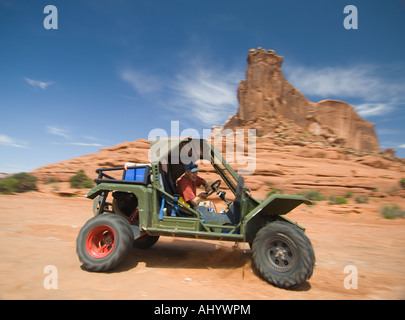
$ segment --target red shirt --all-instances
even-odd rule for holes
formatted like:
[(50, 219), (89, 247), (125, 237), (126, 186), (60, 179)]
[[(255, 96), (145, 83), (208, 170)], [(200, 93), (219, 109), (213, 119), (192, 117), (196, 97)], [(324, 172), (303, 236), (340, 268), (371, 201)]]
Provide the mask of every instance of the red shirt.
[(183, 176), (178, 182), (177, 184), (176, 193), (183, 197), (186, 202), (188, 202), (193, 199), (196, 198), (196, 189), (202, 185), (203, 179), (198, 176), (196, 177), (196, 181), (192, 182), (190, 179), (185, 176)]

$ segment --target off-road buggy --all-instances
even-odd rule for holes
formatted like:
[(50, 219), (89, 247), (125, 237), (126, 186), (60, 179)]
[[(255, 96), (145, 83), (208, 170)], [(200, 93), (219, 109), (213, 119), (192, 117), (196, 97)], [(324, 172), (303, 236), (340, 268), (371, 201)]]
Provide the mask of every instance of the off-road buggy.
[[(151, 141), (151, 164), (97, 169), (98, 177), (94, 181), (98, 184), (85, 195), (94, 201), (93, 205), (94, 217), (87, 221), (80, 231), (77, 240), (77, 253), (84, 269), (99, 272), (112, 269), (122, 262), (132, 247), (145, 249), (154, 245), (160, 236), (181, 237), (249, 243), (252, 251), (253, 267), (262, 278), (273, 285), (285, 288), (295, 288), (310, 278), (313, 272), (315, 257), (311, 242), (304, 233), (304, 229), (284, 216), (300, 204), (310, 204), (310, 200), (298, 195), (273, 194), (262, 201), (254, 199), (245, 185), (244, 178), (236, 173), (217, 150), (207, 140), (187, 138), (170, 138)], [(211, 184), (212, 189), (226, 204), (222, 213), (212, 213), (212, 217), (222, 217), (209, 220), (202, 219), (199, 208), (192, 208), (179, 201), (179, 197), (175, 193), (176, 180), (184, 173), (185, 157), (190, 161), (204, 160), (212, 165), (220, 179)], [(230, 202), (219, 186), (223, 180), (234, 199)]]

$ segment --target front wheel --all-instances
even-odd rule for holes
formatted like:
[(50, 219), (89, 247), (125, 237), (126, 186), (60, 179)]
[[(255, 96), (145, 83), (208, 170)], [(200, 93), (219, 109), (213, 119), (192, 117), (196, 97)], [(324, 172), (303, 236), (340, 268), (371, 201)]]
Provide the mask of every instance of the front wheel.
[(315, 255), (312, 247), (310, 241), (302, 231), (288, 222), (277, 221), (268, 224), (258, 231), (252, 245), (253, 262), (260, 275), (268, 282), (276, 286), (288, 289), (296, 288), (310, 278), (313, 272), (313, 268), (315, 263)]
[(80, 230), (76, 243), (76, 251), (80, 260), (83, 264), (83, 268), (89, 271), (94, 271), (98, 272), (112, 269), (122, 262), (128, 253), (132, 246), (133, 240), (133, 233), (127, 220), (115, 214), (102, 214), (94, 217), (87, 222)]

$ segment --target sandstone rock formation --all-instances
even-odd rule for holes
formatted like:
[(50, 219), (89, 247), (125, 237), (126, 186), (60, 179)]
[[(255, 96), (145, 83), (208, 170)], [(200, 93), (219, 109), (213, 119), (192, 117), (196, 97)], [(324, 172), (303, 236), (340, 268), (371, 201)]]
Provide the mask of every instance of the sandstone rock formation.
[[(326, 147), (315, 143), (311, 144), (299, 145), (285, 143), (267, 136), (256, 137), (255, 146), (255, 170), (253, 174), (244, 176), (246, 183), (252, 190), (252, 194), (260, 199), (264, 199), (269, 191), (275, 190), (291, 194), (307, 190), (317, 190), (325, 196), (334, 195), (344, 196), (349, 193), (355, 196), (385, 197), (396, 195), (400, 197), (405, 197), (405, 193), (400, 190), (399, 181), (401, 177), (405, 177), (405, 166), (399, 159), (388, 159), (381, 156), (359, 155), (347, 153), (345, 149), (334, 147)], [(149, 141), (140, 139), (133, 142), (125, 142), (112, 147), (101, 149), (98, 153), (86, 155), (79, 157), (44, 166), (35, 170), (31, 173), (39, 178), (38, 187), (41, 192), (57, 194), (62, 196), (79, 195), (83, 196), (88, 190), (84, 189), (70, 189), (69, 179), (79, 170), (83, 170), (92, 179), (96, 178), (95, 169), (102, 167), (114, 167), (123, 166), (125, 162), (148, 163)], [(208, 181), (214, 182), (218, 177), (211, 166), (203, 163), (200, 174)], [(236, 162), (230, 165), (237, 170), (247, 165)], [(44, 180), (51, 177), (58, 182), (51, 184), (44, 184)], [(221, 186), (226, 190), (226, 185)]]
[[(352, 107), (344, 102), (329, 100), (313, 103), (309, 101), (285, 79), (281, 71), (282, 58), (271, 51), (260, 49), (249, 51), (247, 74), (246, 80), (241, 82), (238, 90), (240, 105), (238, 112), (222, 127), (212, 131), (211, 139), (217, 135), (235, 139), (238, 133), (233, 130), (222, 131), (225, 129), (256, 128), (258, 133), (253, 142), (245, 141), (245, 154), (248, 143), (253, 143), (255, 148), (255, 170), (253, 174), (244, 176), (246, 183), (252, 190), (253, 196), (264, 199), (269, 191), (293, 193), (311, 189), (319, 191), (324, 195), (347, 195), (373, 197), (405, 197), (405, 190), (400, 190), (399, 181), (405, 174), (405, 160), (394, 157), (396, 151), (388, 149), (378, 154), (379, 148), (373, 125), (360, 118)], [(83, 156), (44, 166), (31, 172), (39, 178), (40, 192), (53, 193), (66, 196), (75, 194), (84, 195), (88, 190), (74, 190), (69, 188), (69, 179), (79, 170), (83, 170), (92, 179), (96, 178), (95, 169), (102, 167), (111, 167), (122, 166), (127, 162), (148, 163), (149, 141), (141, 139), (136, 141), (122, 143), (115, 146), (101, 149), (98, 153)], [(215, 181), (218, 177), (210, 165), (200, 165), (201, 174), (208, 181)], [(57, 182), (52, 185), (42, 183), (51, 176)], [(243, 168), (244, 164), (232, 163), (234, 169)]]
[(380, 152), (378, 140), (374, 129), (374, 125), (366, 121), (359, 116), (352, 106), (344, 102), (333, 100), (324, 100), (317, 103), (311, 102), (286, 80), (281, 69), (283, 59), (272, 50), (256, 49), (250, 49), (247, 60), (248, 64), (246, 74), (246, 79), (240, 82), (238, 89), (239, 108), (237, 114), (231, 117), (223, 127), (224, 129), (229, 128), (248, 127), (257, 129), (259, 135), (268, 134), (272, 135), (281, 131), (285, 134), (285, 130), (276, 130), (280, 123), (288, 124), (294, 136), (289, 136), (290, 140), (295, 138), (302, 140), (317, 141), (332, 146), (342, 146), (363, 152)]

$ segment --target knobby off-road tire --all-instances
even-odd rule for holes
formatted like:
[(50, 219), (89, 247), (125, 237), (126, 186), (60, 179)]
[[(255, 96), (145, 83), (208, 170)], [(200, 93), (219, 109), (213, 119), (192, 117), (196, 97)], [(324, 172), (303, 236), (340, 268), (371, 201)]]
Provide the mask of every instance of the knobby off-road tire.
[(124, 260), (132, 246), (134, 239), (133, 233), (127, 220), (122, 217), (115, 214), (102, 214), (94, 217), (87, 221), (80, 231), (76, 243), (76, 251), (80, 260), (83, 264), (82, 266), (85, 270), (99, 272), (110, 270), (114, 268)]
[(281, 221), (277, 221), (268, 224), (258, 231), (254, 239), (252, 246), (253, 262), (254, 266), (261, 276), (269, 283), (281, 288), (290, 289), (297, 288), (308, 279), (312, 276), (315, 260), (315, 255), (310, 241), (302, 231), (290, 223)]

